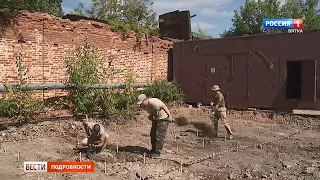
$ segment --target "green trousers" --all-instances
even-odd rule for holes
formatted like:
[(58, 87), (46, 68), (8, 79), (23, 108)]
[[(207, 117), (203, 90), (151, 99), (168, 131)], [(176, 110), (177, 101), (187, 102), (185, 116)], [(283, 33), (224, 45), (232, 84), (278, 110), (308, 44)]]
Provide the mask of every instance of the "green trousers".
[(158, 153), (160, 153), (163, 148), (164, 144), (164, 141), (166, 136), (169, 123), (168, 121), (164, 121), (158, 120), (159, 121), (153, 120), (152, 121), (152, 125), (150, 133), (152, 147), (152, 151)]

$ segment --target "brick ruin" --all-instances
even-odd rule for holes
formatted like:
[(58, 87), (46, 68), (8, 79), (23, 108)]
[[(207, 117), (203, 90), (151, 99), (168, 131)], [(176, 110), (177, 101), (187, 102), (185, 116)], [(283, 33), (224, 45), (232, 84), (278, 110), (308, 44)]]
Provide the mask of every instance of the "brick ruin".
[[(23, 64), (29, 70), (27, 83), (63, 83), (67, 81), (66, 72), (66, 67), (64, 60), (70, 50), (77, 46), (85, 45), (85, 42), (96, 47), (102, 52), (105, 65), (109, 62), (111, 56), (113, 60), (112, 65), (123, 72), (117, 74), (109, 83), (120, 83), (124, 82), (124, 74), (129, 71), (136, 73), (138, 83), (145, 83), (150, 82), (156, 79), (165, 79), (167, 76), (168, 52), (172, 47), (172, 43), (166, 40), (163, 40), (157, 37), (150, 37), (148, 43), (145, 38), (137, 38), (133, 32), (126, 38), (120, 33), (113, 32), (108, 24), (92, 20), (81, 20), (73, 21), (56, 17), (45, 13), (32, 13), (24, 11), (11, 28), (7, 28), (0, 40), (0, 74), (1, 84), (14, 84), (18, 83), (17, 76), (16, 57), (21, 54), (23, 58)], [(64, 95), (63, 91), (59, 90), (47, 90), (36, 93), (41, 97), (46, 98)]]

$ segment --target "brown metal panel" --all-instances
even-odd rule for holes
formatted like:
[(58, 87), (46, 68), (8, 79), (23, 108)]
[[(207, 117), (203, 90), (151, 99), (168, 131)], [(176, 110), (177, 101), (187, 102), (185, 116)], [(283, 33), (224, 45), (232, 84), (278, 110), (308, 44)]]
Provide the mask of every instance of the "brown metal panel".
[(196, 55), (196, 51), (194, 51), (194, 48), (196, 44), (193, 42), (189, 42), (187, 43), (183, 43), (181, 47), (180, 72), (180, 78), (181, 88), (183, 91), (185, 96), (184, 100), (187, 102), (201, 102), (203, 97), (202, 95), (204, 83), (204, 74), (203, 76), (204, 69), (204, 65), (205, 65), (201, 59)]
[(230, 71), (228, 79), (228, 94), (226, 99), (229, 107), (240, 108), (247, 108), (248, 104), (248, 70), (248, 66), (249, 44), (249, 40), (246, 38), (235, 38), (232, 42), (232, 51), (230, 48), (231, 55), (229, 61), (229, 71)]
[[(319, 55), (318, 50), (319, 48), (315, 45), (317, 44), (316, 37), (319, 37), (320, 32), (311, 32), (306, 33), (302, 34), (284, 34), (278, 35), (278, 42), (279, 46), (278, 50), (280, 55), (280, 78), (281, 76), (280, 90), (278, 96), (274, 101), (273, 108), (306, 109), (314, 109), (316, 105), (313, 101), (306, 101), (302, 99), (300, 100), (290, 100), (286, 99), (286, 75), (287, 71), (286, 66), (287, 61), (303, 61), (307, 60), (316, 59)], [(313, 76), (311, 75), (304, 75), (307, 76)], [(302, 91), (308, 91), (307, 89)]]
[(229, 98), (228, 85), (229, 81), (228, 81), (231, 76), (230, 61), (231, 57), (230, 56), (226, 56), (223, 58), (221, 58), (221, 63), (220, 63), (217, 65), (219, 74), (219, 80), (218, 85), (220, 86), (222, 94), (225, 96), (226, 104), (228, 107), (229, 105)]
[[(174, 71), (177, 71), (176, 64), (176, 56), (178, 56), (181, 65), (179, 73), (174, 72), (175, 76), (179, 76), (183, 91), (185, 91), (186, 96), (185, 100), (192, 102), (210, 102), (213, 96), (210, 92), (210, 88), (215, 84), (220, 85), (222, 93), (225, 95), (227, 105), (231, 107), (252, 107), (291, 108), (316, 109), (320, 110), (320, 93), (316, 92), (320, 90), (318, 83), (311, 83), (310, 78), (311, 74), (303, 76), (305, 87), (302, 99), (313, 99), (313, 101), (294, 101), (286, 99), (286, 61), (318, 59), (320, 58), (319, 46), (317, 46), (317, 39), (320, 39), (320, 30), (306, 31), (303, 34), (280, 34), (264, 35), (218, 39), (202, 41), (192, 41), (180, 42), (181, 46), (181, 50), (174, 49)], [(303, 68), (306, 73), (312, 67), (311, 64), (305, 64)], [(320, 65), (314, 65), (314, 72), (320, 77), (320, 72), (315, 69)], [(215, 67), (215, 74), (209, 73), (211, 67)], [(311, 86), (315, 87), (311, 93)], [(271, 63), (274, 68), (269, 68)], [(313, 102), (316, 98), (316, 103)]]
[(282, 60), (288, 61), (301, 60), (306, 60), (315, 59), (315, 57), (319, 49), (316, 44), (315, 38), (315, 34), (311, 33), (310, 34), (306, 33), (307, 34), (285, 34), (274, 36), (278, 38), (277, 41), (279, 49), (274, 48), (281, 53), (281, 56)]
[[(221, 89), (221, 93), (223, 93), (226, 98), (227, 92), (227, 76), (229, 76), (228, 61), (230, 54), (226, 53), (230, 51), (229, 46), (231, 40), (219, 39), (220, 40), (204, 41), (199, 41), (195, 49), (198, 54), (198, 58), (205, 63), (205, 78), (204, 83), (205, 83), (203, 100), (202, 103), (208, 103), (213, 100), (214, 94), (210, 88), (214, 85), (219, 85)], [(214, 72), (211, 71), (214, 70)]]
[(228, 107), (237, 108), (247, 108), (247, 104), (248, 92), (247, 93), (248, 73), (248, 62), (247, 60), (248, 56), (246, 55), (234, 55), (230, 62), (230, 75), (228, 79), (228, 87), (226, 100), (228, 105)]
[(181, 49), (182, 43), (174, 43), (173, 46), (173, 78), (176, 82), (180, 84), (181, 83), (180, 80), (180, 66), (181, 60), (180, 62), (181, 56)]
[[(248, 40), (242, 39), (217, 39), (209, 41), (203, 41), (194, 48), (197, 49), (199, 57), (204, 57), (200, 59), (205, 59), (206, 63), (206, 89), (205, 94), (204, 103), (211, 101), (213, 97), (213, 93), (211, 92), (211, 88), (214, 84), (218, 84), (221, 88), (221, 92), (225, 95), (226, 101), (230, 107), (245, 108), (247, 107), (247, 57), (249, 53), (249, 45)], [(211, 73), (211, 68), (215, 68), (216, 73)]]
[(168, 58), (167, 67), (167, 80), (168, 82), (172, 82), (173, 80), (173, 48), (170, 48), (167, 53), (167, 60)]
[(226, 97), (227, 89), (227, 80), (226, 82), (227, 76), (225, 75), (229, 75), (228, 72), (229, 71), (227, 67), (228, 65), (228, 61), (227, 57), (223, 56), (213, 57), (207, 56), (206, 60), (205, 58), (206, 63), (206, 67), (205, 71), (206, 75), (205, 84), (205, 91), (204, 96), (203, 103), (208, 103), (212, 101), (214, 97), (214, 94), (211, 89), (214, 85), (219, 85), (221, 89), (221, 91)]
[(180, 28), (179, 23), (179, 11), (175, 11), (171, 12), (168, 13), (164, 14), (163, 14), (159, 16), (159, 27), (161, 36), (164, 37), (178, 38), (179, 37), (178, 30)]
[(255, 53), (251, 53), (249, 57), (248, 68), (249, 73), (248, 76), (248, 91), (249, 95), (248, 100), (248, 107), (253, 107), (268, 108), (272, 107), (274, 99), (276, 99), (278, 95), (279, 85), (279, 55), (277, 51), (276, 52), (279, 37), (273, 36), (263, 36), (259, 37), (254, 37), (250, 39), (250, 49)]
[(180, 39), (189, 40), (190, 38), (191, 32), (190, 13), (189, 11), (173, 11), (159, 16), (159, 26), (161, 37), (167, 37), (176, 39)]
[(305, 101), (316, 102), (316, 60), (307, 60), (302, 62), (302, 77), (301, 96), (301, 101)]

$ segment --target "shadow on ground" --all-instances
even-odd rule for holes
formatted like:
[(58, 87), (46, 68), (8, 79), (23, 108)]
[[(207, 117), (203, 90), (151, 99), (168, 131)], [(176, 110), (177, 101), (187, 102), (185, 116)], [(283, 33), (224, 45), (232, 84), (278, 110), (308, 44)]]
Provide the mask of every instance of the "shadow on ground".
[(150, 151), (148, 149), (140, 146), (124, 146), (126, 147), (121, 147), (118, 149), (120, 153), (121, 152), (126, 152), (131, 153), (144, 155), (142, 154), (147, 153)]
[(180, 165), (181, 163), (181, 162), (176, 160), (163, 158), (159, 157), (161, 158), (156, 158), (159, 159), (161, 161), (167, 161), (172, 162), (177, 165)]

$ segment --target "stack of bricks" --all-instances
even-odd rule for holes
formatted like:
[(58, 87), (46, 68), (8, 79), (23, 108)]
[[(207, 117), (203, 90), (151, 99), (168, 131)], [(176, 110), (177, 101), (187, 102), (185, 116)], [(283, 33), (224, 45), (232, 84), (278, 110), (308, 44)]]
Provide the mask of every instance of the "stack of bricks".
[[(149, 43), (143, 38), (138, 40), (133, 32), (125, 40), (121, 33), (113, 32), (107, 24), (91, 20), (83, 20), (73, 21), (56, 17), (45, 13), (32, 13), (24, 11), (13, 26), (7, 29), (0, 41), (0, 84), (14, 84), (18, 83), (17, 76), (16, 57), (21, 53), (24, 66), (29, 70), (27, 83), (33, 84), (38, 83), (63, 83), (67, 81), (66, 72), (66, 66), (64, 60), (70, 51), (77, 46), (85, 45), (85, 42), (98, 48), (102, 53), (104, 64), (108, 65), (111, 56), (113, 60), (112, 65), (117, 69), (122, 71), (122, 73), (116, 74), (114, 78), (110, 79), (108, 83), (123, 83), (125, 73), (129, 71), (137, 74), (137, 83), (147, 83), (157, 79), (165, 79), (167, 75), (168, 52), (172, 45), (169, 41), (154, 37), (149, 37)], [(58, 90), (51, 90), (49, 91), (40, 91), (37, 96), (46, 98), (65, 95), (65, 92)]]

